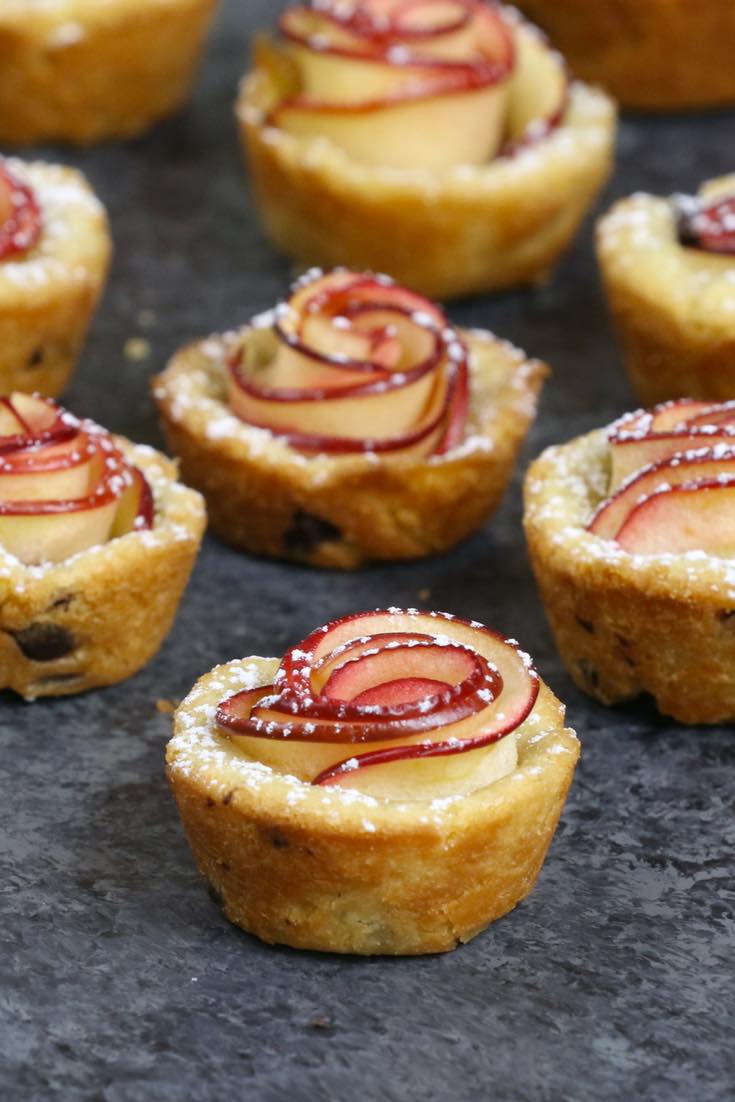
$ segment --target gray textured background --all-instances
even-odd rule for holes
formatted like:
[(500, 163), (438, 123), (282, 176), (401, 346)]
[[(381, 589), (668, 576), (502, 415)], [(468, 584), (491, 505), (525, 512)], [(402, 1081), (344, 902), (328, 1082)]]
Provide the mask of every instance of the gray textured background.
[[(0, 1098), (102, 1102), (207, 1102), (225, 1098), (394, 1102), (492, 1098), (507, 1102), (614, 1100), (725, 1100), (733, 1097), (733, 772), (735, 749), (731, 731), (672, 728), (644, 704), (606, 711), (574, 691), (553, 649), (522, 551), (518, 478), (489, 530), (443, 559), (342, 577), (245, 558), (208, 538), (174, 631), (156, 661), (129, 683), (82, 697), (26, 705), (6, 696), (0, 700), (2, 853), (0, 936)], [(161, 770), (169, 719), (154, 709), (157, 697), (180, 698), (204, 669), (235, 654), (278, 654), (317, 624), (361, 606), (414, 603), (425, 586), (435, 607), (482, 620), (521, 639), (562, 699), (584, 742), (582, 763), (549, 860), (531, 898), (474, 942), (445, 958), (352, 960), (266, 948), (225, 922), (196, 876)], [(86, 170), (108, 206), (118, 249), (111, 282), (67, 404), (139, 440), (161, 444), (146, 382), (178, 345), (205, 332), (244, 321), (284, 292), (290, 268), (265, 245), (248, 202), (230, 108), (252, 27), (272, 21), (274, 4), (231, 0), (224, 5), (194, 99), (186, 113), (139, 142), (83, 152), (43, 150)], [(545, 289), (452, 305), (453, 321), (489, 326), (555, 367), (522, 465), (544, 445), (607, 421), (633, 404), (613, 345), (595, 272), (589, 226)], [(604, 201), (639, 187), (664, 192), (694, 187), (701, 176), (732, 170), (733, 112), (688, 119), (627, 121), (621, 129), (618, 173)], [(125, 340), (138, 334), (150, 340), (153, 353), (144, 363), (131, 363), (122, 355)], [(154, 310), (157, 323), (143, 331), (139, 311)]]

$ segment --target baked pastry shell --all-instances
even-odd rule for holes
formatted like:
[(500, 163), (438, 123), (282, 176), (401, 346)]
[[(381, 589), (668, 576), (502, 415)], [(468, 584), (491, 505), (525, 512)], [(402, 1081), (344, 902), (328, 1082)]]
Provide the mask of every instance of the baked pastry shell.
[(128, 459), (145, 473), (155, 497), (155, 522), (151, 531), (133, 532), (76, 555), (61, 563), (32, 567), (23, 564), (0, 548), (0, 688), (9, 688), (29, 700), (44, 696), (65, 695), (119, 682), (137, 672), (156, 653), (169, 630), (196, 557), (205, 525), (205, 509), (200, 495), (178, 482), (176, 465), (155, 450), (115, 437)]
[(481, 330), (463, 333), (472, 351), (469, 438), (444, 456), (386, 461), (369, 454), (348, 457), (323, 455), (308, 458), (274, 435), (241, 422), (226, 406), (226, 359), (242, 342), (244, 330), (190, 345), (176, 355), (165, 372), (154, 379), (153, 386), (169, 450), (180, 457), (183, 478), (206, 496), (211, 527), (222, 539), (246, 551), (330, 568), (353, 569), (368, 561), (409, 559), (442, 552), (479, 529), (500, 503), (525, 434), (535, 414), (537, 396), (548, 369), (539, 361), (528, 361), (519, 350)]
[(565, 57), (575, 75), (606, 87), (623, 106), (658, 111), (715, 106), (735, 101), (735, 69), (732, 64), (732, 44), (735, 37), (735, 9), (729, 0), (545, 0), (520, 0), (524, 12), (544, 29)]
[(277, 247), (301, 263), (329, 268), (337, 265), (386, 272), (400, 282), (433, 298), (442, 299), (534, 283), (545, 277), (568, 244), (612, 168), (616, 109), (603, 92), (573, 84), (563, 125), (546, 138), (511, 157), (501, 158), (484, 167), (460, 166), (444, 172), (404, 171), (357, 163), (329, 141), (297, 138), (266, 123), (267, 111), (281, 96), (270, 74), (258, 68), (242, 81), (236, 109), (243, 147), (266, 232)]
[(231, 921), (265, 941), (305, 949), (362, 954), (415, 954), (444, 952), (473, 937), (490, 922), (508, 912), (532, 890), (556, 827), (579, 755), (578, 741), (563, 725), (563, 707), (544, 686), (533, 714), (519, 731), (519, 763), (514, 772), (482, 790), (457, 799), (399, 804), (354, 793), (326, 790), (277, 773), (240, 755), (214, 725), (213, 710), (227, 692), (271, 679), (278, 661), (253, 657), (216, 668), (199, 681), (174, 716), (174, 736), (167, 749), (167, 773), (197, 865)]
[[(597, 251), (603, 283), (632, 385), (646, 407), (676, 397), (693, 397), (717, 401), (735, 398), (735, 257), (711, 253), (679, 244), (674, 205), (670, 200), (639, 193), (615, 204), (598, 224)], [(735, 192), (735, 175), (729, 179)]]
[(525, 482), (525, 528), (531, 563), (560, 655), (577, 687), (607, 705), (651, 693), (660, 712), (686, 724), (718, 723), (735, 719), (735, 564), (697, 552), (680, 555), (634, 555), (584, 530), (597, 504), (606, 496), (609, 475), (607, 433), (602, 429), (545, 451), (530, 467)]
[(0, 260), (0, 392), (7, 393), (17, 390), (57, 396), (67, 385), (107, 276), (112, 248), (106, 212), (81, 173), (71, 168), (43, 163), (27, 163), (9, 157), (6, 163), (12, 174), (33, 188), (42, 211), (43, 227), (39, 241), (30, 251)]
[(103, 139), (133, 137), (178, 108), (188, 92), (216, 0), (67, 0), (62, 4), (28, 4), (27, 0), (4, 0), (0, 8), (0, 143), (17, 146), (53, 139), (85, 144)]

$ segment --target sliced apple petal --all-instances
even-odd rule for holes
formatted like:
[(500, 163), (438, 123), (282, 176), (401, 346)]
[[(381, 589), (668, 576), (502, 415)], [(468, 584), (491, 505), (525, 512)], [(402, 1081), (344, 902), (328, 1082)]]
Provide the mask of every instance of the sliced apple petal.
[(640, 555), (677, 554), (706, 549), (707, 553), (718, 557), (729, 558), (735, 556), (735, 476), (731, 475), (685, 483), (655, 492), (641, 502), (631, 511), (617, 535), (617, 542), (626, 551)]
[[(527, 659), (514, 645), (477, 624), (444, 615), (394, 609), (350, 616), (322, 627), (285, 655), (272, 685), (239, 693), (220, 703), (217, 715), (222, 730), (245, 754), (316, 784), (349, 786), (378, 795), (411, 799), (468, 791), (490, 782), (515, 764), (514, 738), (507, 739), (534, 707), (539, 683)], [(508, 740), (501, 754), (497, 746)]]
[(735, 440), (731, 449), (721, 445), (715, 448), (701, 448), (692, 452), (683, 452), (642, 469), (631, 478), (614, 494), (603, 502), (588, 525), (588, 530), (604, 539), (614, 539), (628, 516), (639, 502), (661, 488), (680, 485), (687, 482), (718, 478), (721, 474), (735, 476)]
[(0, 161), (0, 260), (25, 253), (37, 243), (42, 233), (42, 216), (40, 207), (30, 186), (20, 180)]
[[(499, 151), (504, 128), (507, 93), (504, 83), (476, 88), (450, 87), (436, 91), (433, 85), (414, 86), (401, 97), (397, 95), (389, 101), (375, 100), (351, 106), (314, 102), (298, 97), (277, 107), (271, 115), (272, 123), (298, 138), (327, 140), (344, 150), (347, 155), (366, 164), (377, 164), (388, 168), (441, 170), (457, 165), (478, 165), (488, 162)], [(431, 133), (431, 142), (425, 139)]]
[(8, 511), (3, 503), (0, 507), (0, 544), (9, 552), (26, 564), (58, 563), (78, 553), (108, 541), (117, 503), (103, 498), (100, 503), (69, 509), (69, 503), (59, 503), (58, 509), (50, 510), (46, 501), (44, 511)]
[(562, 121), (567, 106), (569, 78), (564, 60), (534, 28), (518, 27), (516, 35), (516, 63), (510, 87), (507, 114), (508, 152), (546, 136)]
[(118, 503), (110, 533), (110, 538), (116, 538), (127, 534), (132, 531), (150, 530), (153, 526), (154, 518), (154, 503), (153, 496), (149, 483), (139, 468), (130, 468), (130, 480), (118, 499)]
[(306, 452), (343, 453), (377, 451), (392, 459), (440, 454), (462, 441), (468, 406), (467, 348), (436, 306), (419, 295), (398, 286), (385, 277), (352, 273), (339, 269), (326, 275), (315, 272), (297, 283), (289, 300), (277, 308), (272, 326), (258, 324), (249, 330), (240, 349), (230, 359), (229, 396), (231, 409), (243, 421), (278, 434), (292, 446)]

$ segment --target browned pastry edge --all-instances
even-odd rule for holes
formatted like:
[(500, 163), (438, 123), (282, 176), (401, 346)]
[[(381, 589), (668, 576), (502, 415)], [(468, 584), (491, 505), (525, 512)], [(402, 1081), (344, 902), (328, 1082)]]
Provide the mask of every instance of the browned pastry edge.
[[(735, 284), (729, 279), (735, 272), (735, 258), (681, 245), (678, 239), (676, 210), (671, 200), (640, 193), (617, 202), (597, 223), (597, 252), (603, 284), (632, 385), (644, 406), (679, 397), (693, 397), (717, 401), (735, 398)], [(716, 189), (735, 191), (735, 174), (703, 184), (700, 194)]]
[(0, 393), (16, 390), (59, 396), (69, 381), (107, 275), (112, 248), (106, 212), (81, 173), (66, 166), (24, 162), (13, 157), (6, 162), (11, 172), (33, 188), (42, 212), (43, 227), (40, 241), (29, 252), (0, 261)]
[(155, 654), (169, 630), (198, 551), (205, 524), (204, 505), (199, 495), (176, 481), (176, 465), (148, 447), (137, 447), (118, 437), (129, 459), (146, 473), (155, 495), (156, 512), (153, 532), (134, 532), (55, 565), (32, 569), (3, 554), (0, 563), (0, 688), (10, 688), (29, 700), (44, 696), (65, 695), (119, 682), (137, 672)]
[(554, 134), (519, 155), (476, 168), (460, 167), (440, 174), (402, 172), (357, 164), (330, 143), (296, 138), (265, 123), (266, 112), (280, 94), (272, 74), (258, 68), (242, 81), (236, 108), (243, 147), (266, 231), (277, 247), (300, 262), (327, 268), (339, 265), (385, 272), (404, 284), (439, 299), (533, 283), (545, 277), (568, 244), (612, 167), (616, 109), (603, 92), (573, 84), (564, 123)]
[(264, 658), (218, 667), (201, 679), (175, 714), (174, 737), (167, 750), (168, 775), (197, 864), (230, 920), (267, 942), (286, 944), (296, 948), (359, 954), (417, 954), (449, 951), (510, 910), (532, 890), (557, 825), (580, 750), (574, 733), (563, 728), (563, 707), (545, 687), (536, 706), (536, 722), (527, 721), (520, 736), (517, 770), (486, 788), (455, 801), (417, 802), (397, 806), (386, 800), (345, 800), (302, 782), (289, 783), (276, 773), (242, 773), (225, 738), (205, 732), (212, 754), (196, 731), (201, 718), (196, 705), (211, 707), (222, 697), (229, 670), (247, 664), (262, 670), (262, 680), (268, 680), (277, 664)]
[[(464, 334), (473, 352), (470, 433), (478, 438), (476, 447), (464, 445), (442, 457), (384, 462), (362, 456), (344, 459), (321, 456), (309, 460), (272, 435), (249, 427), (229, 416), (224, 432), (212, 432), (212, 416), (227, 415), (223, 365), (228, 347), (236, 345), (243, 335), (231, 334), (192, 345), (180, 351), (153, 384), (169, 449), (180, 458), (183, 478), (206, 496), (212, 529), (223, 539), (246, 551), (332, 568), (353, 569), (372, 559), (409, 559), (442, 552), (479, 529), (501, 501), (519, 449), (535, 413), (537, 396), (548, 368), (488, 334), (473, 331)], [(195, 383), (194, 401), (182, 402), (182, 388)]]
[(531, 466), (526, 477), (524, 522), (531, 563), (560, 655), (578, 687), (608, 706), (650, 692), (661, 712), (687, 724), (718, 723), (735, 719), (735, 574), (730, 563), (704, 556), (634, 556), (584, 530), (595, 508), (605, 493), (607, 453), (606, 430), (599, 430), (559, 447), (548, 449)]
[(546, 32), (565, 57), (576, 76), (605, 86), (623, 106), (661, 111), (722, 105), (735, 101), (735, 68), (732, 63), (732, 48), (735, 37), (735, 7), (730, 0), (520, 0), (519, 7)]
[(91, 13), (85, 4), (75, 15), (72, 4), (65, 6), (63, 16), (20, 9), (0, 10), (0, 142), (8, 145), (25, 145), (40, 141), (61, 140), (84, 144), (107, 138), (133, 137), (178, 107), (188, 92), (216, 0), (107, 0)]

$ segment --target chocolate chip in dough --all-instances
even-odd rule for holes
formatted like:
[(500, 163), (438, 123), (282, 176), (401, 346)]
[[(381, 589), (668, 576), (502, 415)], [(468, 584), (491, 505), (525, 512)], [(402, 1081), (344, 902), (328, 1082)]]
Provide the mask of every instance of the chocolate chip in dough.
[(49, 662), (65, 657), (73, 651), (75, 646), (74, 638), (67, 629), (56, 624), (38, 621), (23, 629), (10, 632), (19, 648), (27, 659), (39, 662)]
[(290, 526), (284, 534), (284, 547), (287, 552), (299, 556), (304, 557), (316, 550), (322, 543), (334, 541), (341, 537), (341, 531), (330, 522), (319, 517), (299, 509), (294, 515)]

